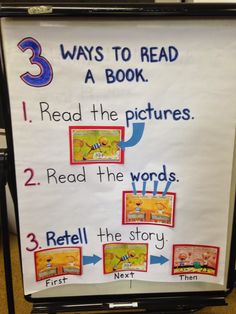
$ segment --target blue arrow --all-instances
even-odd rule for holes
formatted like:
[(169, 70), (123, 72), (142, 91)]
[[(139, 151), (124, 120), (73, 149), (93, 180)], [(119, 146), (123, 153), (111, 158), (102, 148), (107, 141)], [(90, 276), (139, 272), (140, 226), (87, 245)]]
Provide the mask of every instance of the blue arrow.
[(95, 264), (94, 265), (102, 259), (98, 256), (96, 255), (92, 255), (94, 256), (83, 256), (83, 265), (91, 264)]
[(168, 261), (170, 260), (165, 257), (161, 255), (162, 256), (155, 256), (151, 255), (150, 258), (150, 264), (161, 264), (161, 265), (167, 262)]
[(153, 195), (154, 197), (157, 193), (158, 185), (158, 181), (154, 181)]
[(125, 150), (126, 147), (130, 147), (134, 146), (139, 143), (143, 135), (145, 124), (146, 123), (133, 123), (133, 132), (131, 138), (127, 141), (120, 141), (117, 145), (123, 150)]
[(166, 184), (165, 190), (163, 191), (162, 196), (165, 196), (167, 193), (170, 187), (170, 185), (173, 183), (170, 181), (169, 180)]
[(136, 187), (135, 182), (132, 182), (133, 194), (136, 195), (137, 194), (137, 190)]
[(143, 186), (142, 193), (143, 197), (146, 193), (146, 181), (143, 181)]

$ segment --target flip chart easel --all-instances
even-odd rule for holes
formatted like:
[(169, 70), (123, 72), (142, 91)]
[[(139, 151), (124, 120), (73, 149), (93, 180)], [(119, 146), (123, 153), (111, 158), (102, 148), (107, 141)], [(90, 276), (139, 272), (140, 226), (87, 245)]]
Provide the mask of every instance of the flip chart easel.
[(3, 248), (4, 264), (5, 275), (6, 289), (7, 301), (8, 309), (9, 313), (14, 313), (14, 301), (12, 281), (11, 257), (10, 254), (10, 244), (8, 224), (8, 217), (6, 199), (6, 189), (5, 191), (7, 180), (6, 178), (7, 176), (6, 170), (7, 166), (7, 153), (6, 149), (0, 149), (0, 184), (1, 206), (1, 242), (2, 240), (1, 247)]
[[(169, 5), (128, 5), (65, 6), (1, 7), (2, 47), (3, 71), (9, 85), (4, 94), (10, 161), (15, 168), (18, 201), (17, 216), (19, 220), (23, 274), (26, 298), (34, 304), (32, 313), (45, 312), (55, 313), (64, 310), (144, 310), (149, 312), (166, 311), (184, 312), (210, 305), (225, 305), (224, 298), (233, 286), (235, 233), (235, 154), (234, 150), (235, 128), (234, 89), (235, 75), (232, 56), (235, 47), (232, 42), (235, 26), (235, 5), (197, 5), (191, 4)], [(210, 86), (205, 85), (204, 80), (209, 80)]]

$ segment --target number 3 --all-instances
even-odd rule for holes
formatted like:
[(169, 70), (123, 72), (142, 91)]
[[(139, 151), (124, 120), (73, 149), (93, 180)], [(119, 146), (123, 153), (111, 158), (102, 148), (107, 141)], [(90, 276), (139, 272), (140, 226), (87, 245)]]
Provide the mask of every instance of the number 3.
[(31, 252), (35, 250), (39, 247), (39, 244), (34, 233), (30, 233), (27, 235), (28, 236), (26, 237), (30, 239), (30, 243), (33, 243), (34, 245), (32, 248), (26, 247), (26, 250)]
[(24, 52), (28, 49), (32, 50), (32, 55), (30, 59), (30, 63), (34, 65), (37, 65), (40, 69), (40, 73), (37, 75), (31, 74), (27, 72), (22, 75), (21, 74), (21, 79), (28, 85), (32, 86), (33, 87), (43, 87), (48, 85), (51, 83), (53, 76), (53, 71), (51, 65), (47, 59), (42, 56), (41, 55), (42, 50), (39, 42), (33, 38), (29, 37), (24, 39), (18, 43), (18, 46), (21, 51)]

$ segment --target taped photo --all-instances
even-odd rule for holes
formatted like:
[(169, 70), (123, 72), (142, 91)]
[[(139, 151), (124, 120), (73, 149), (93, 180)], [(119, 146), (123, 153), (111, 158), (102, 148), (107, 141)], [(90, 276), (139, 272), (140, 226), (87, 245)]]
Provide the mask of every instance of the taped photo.
[(144, 196), (140, 190), (135, 194), (131, 191), (123, 191), (123, 224), (148, 224), (161, 225), (165, 226), (174, 227), (174, 218), (175, 212), (176, 194), (169, 192), (163, 197), (162, 192), (158, 192), (155, 196), (151, 191), (147, 191)]
[(184, 245), (173, 245), (173, 258), (172, 273), (173, 275), (180, 274), (202, 274), (206, 275), (217, 276), (218, 269), (219, 255), (219, 247), (203, 245), (195, 245), (188, 244)]
[(34, 253), (35, 263), (36, 281), (38, 281), (57, 276), (66, 275), (82, 275), (82, 261), (81, 263), (82, 258), (81, 247), (65, 247), (63, 248), (48, 249), (39, 251)]
[(70, 142), (70, 160), (71, 164), (92, 164), (96, 163), (109, 164), (124, 164), (124, 151), (119, 148), (118, 144), (124, 140), (124, 127), (97, 126), (96, 127), (88, 126), (69, 126)]
[(147, 272), (148, 258), (148, 244), (136, 243), (111, 243), (103, 245), (103, 250), (104, 273), (107, 274), (119, 271), (136, 271)]

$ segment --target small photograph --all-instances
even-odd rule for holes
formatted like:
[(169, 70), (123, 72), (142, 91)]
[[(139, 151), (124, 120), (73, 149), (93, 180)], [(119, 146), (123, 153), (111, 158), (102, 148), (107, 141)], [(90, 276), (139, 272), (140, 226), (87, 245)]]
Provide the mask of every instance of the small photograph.
[(209, 275), (213, 276), (217, 276), (219, 255), (219, 247), (200, 245), (194, 245), (189, 244), (185, 245), (173, 245), (173, 260), (172, 275), (183, 274), (194, 274), (192, 273)]
[(87, 126), (69, 126), (70, 144), (70, 160), (71, 164), (86, 164), (101, 163), (105, 163), (124, 164), (124, 151), (119, 148), (118, 143), (124, 140), (124, 127), (96, 126), (97, 127)]
[(81, 247), (65, 247), (63, 248), (59, 248), (42, 250), (34, 253), (35, 262), (36, 280), (37, 281), (43, 280), (47, 278), (64, 275), (82, 275), (82, 267), (81, 258), (82, 260), (81, 251)]
[(133, 194), (133, 191), (123, 191), (123, 224), (148, 224), (161, 225), (170, 227), (174, 227), (174, 218), (176, 198), (176, 193), (169, 192), (164, 196), (162, 196), (162, 192), (158, 192), (155, 196), (152, 191), (147, 191), (144, 196), (140, 190), (135, 194)]
[(103, 254), (104, 270), (104, 274), (107, 274), (120, 271), (136, 271), (147, 272), (148, 258), (148, 244), (138, 243), (111, 243), (103, 245)]

